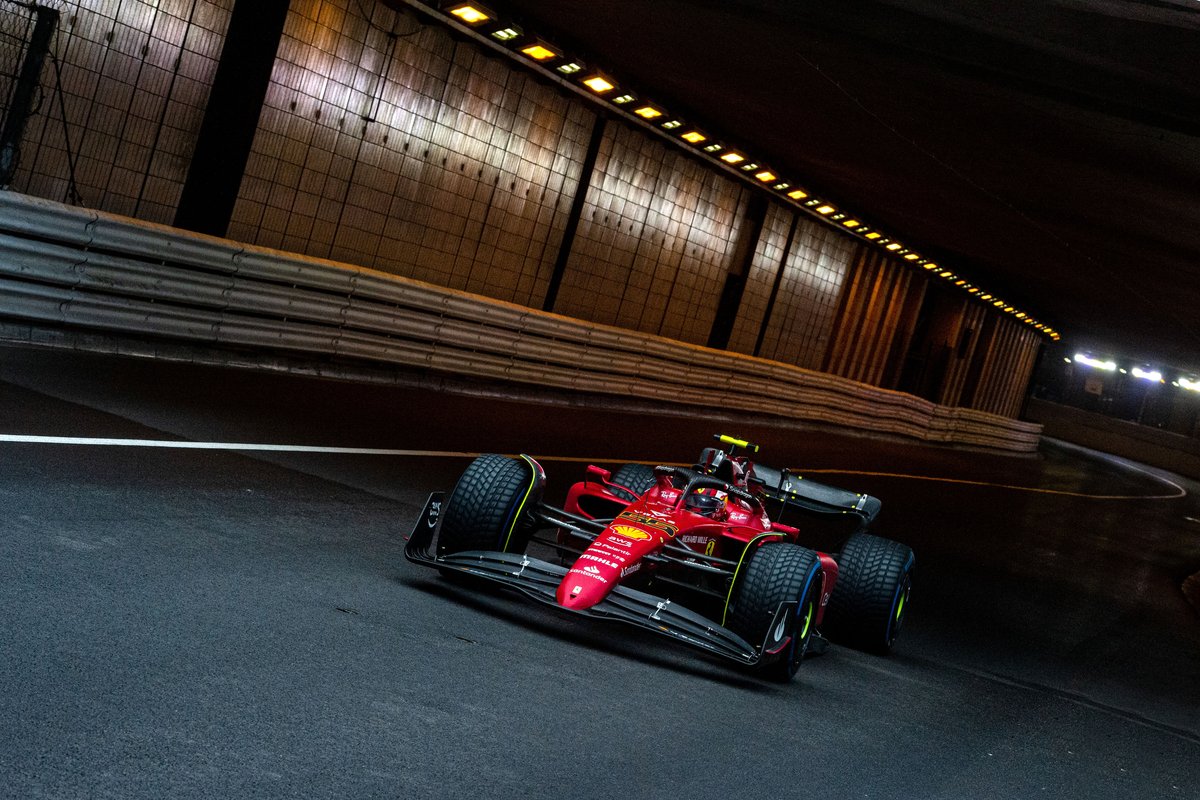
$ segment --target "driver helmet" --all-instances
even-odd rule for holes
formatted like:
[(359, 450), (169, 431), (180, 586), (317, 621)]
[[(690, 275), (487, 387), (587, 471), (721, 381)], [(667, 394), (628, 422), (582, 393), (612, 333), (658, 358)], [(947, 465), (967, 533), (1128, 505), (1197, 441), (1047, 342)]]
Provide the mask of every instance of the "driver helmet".
[(713, 517), (725, 507), (724, 497), (717, 494), (705, 494), (698, 492), (693, 492), (686, 497), (685, 504), (686, 509), (693, 513), (709, 517)]

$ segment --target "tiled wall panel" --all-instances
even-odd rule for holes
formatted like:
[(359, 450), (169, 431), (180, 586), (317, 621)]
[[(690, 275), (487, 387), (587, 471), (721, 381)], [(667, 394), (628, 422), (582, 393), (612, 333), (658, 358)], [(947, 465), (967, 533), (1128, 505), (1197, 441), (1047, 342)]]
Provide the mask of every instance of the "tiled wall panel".
[[(293, 4), (229, 233), (233, 238), (353, 263), (536, 307), (545, 295), (581, 170), (593, 119), (593, 112), (500, 60), (434, 26), (418, 27), (413, 18), (372, 3), (370, 21), (353, 0), (317, 0)], [(407, 35), (388, 37), (389, 29)]]
[(789, 233), (795, 220), (795, 212), (772, 202), (768, 207), (764, 221), (746, 277), (746, 281), (737, 317), (731, 332), (728, 349), (746, 354), (753, 355), (778, 275), (784, 265)]
[(819, 369), (828, 348), (839, 300), (855, 249), (853, 241), (826, 226), (813, 221), (800, 219), (793, 237), (776, 301), (772, 310), (759, 356), (808, 368)]
[(739, 184), (699, 164), (641, 132), (619, 124), (609, 124), (602, 142), (555, 310), (560, 313), (703, 344), (709, 336), (732, 255), (745, 191)]
[[(159, 222), (171, 222), (179, 198), (221, 50), (233, 0), (52, 0), (41, 3), (61, 11), (59, 26), (51, 48), (61, 64), (61, 107), (56, 92), (60, 85), (51, 61), (47, 59), (41, 82), (42, 101), (25, 132), (20, 164), (12, 189), (57, 200), (75, 200), (89, 206)], [(71, 192), (72, 159), (77, 196)]]

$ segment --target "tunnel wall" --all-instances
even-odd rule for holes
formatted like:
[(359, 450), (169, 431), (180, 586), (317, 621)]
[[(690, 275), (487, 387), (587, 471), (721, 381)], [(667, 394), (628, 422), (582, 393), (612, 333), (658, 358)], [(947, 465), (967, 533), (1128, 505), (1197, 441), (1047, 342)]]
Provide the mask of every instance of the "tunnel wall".
[(1026, 418), (1043, 426), (1046, 435), (1157, 467), (1200, 480), (1200, 442), (1195, 439), (1128, 421), (1118, 419), (1039, 399), (1030, 399), (1026, 409)]
[[(756, 223), (750, 205), (755, 190), (729, 171), (717, 170), (647, 132), (615, 117), (450, 31), (375, 3), (352, 0), (293, 0), (228, 226), (228, 236), (249, 243), (369, 267), (383, 272), (694, 344), (718, 342), (725, 349), (889, 388), (912, 389), (905, 385), (929, 279), (913, 266), (859, 243), (841, 229), (772, 199)], [(66, 126), (44, 107), (30, 125), (15, 190), (70, 201), (70, 173), (85, 205), (153, 221), (168, 222), (176, 210), (233, 5), (232, 0), (130, 0), (114, 5), (92, 0), (57, 3), (64, 15), (54, 47), (62, 66)], [(1015, 416), (1037, 351), (1034, 335), (975, 302), (958, 301), (981, 331), (932, 387), (913, 392), (927, 399)], [(48, 70), (42, 88), (52, 98), (56, 79)]]

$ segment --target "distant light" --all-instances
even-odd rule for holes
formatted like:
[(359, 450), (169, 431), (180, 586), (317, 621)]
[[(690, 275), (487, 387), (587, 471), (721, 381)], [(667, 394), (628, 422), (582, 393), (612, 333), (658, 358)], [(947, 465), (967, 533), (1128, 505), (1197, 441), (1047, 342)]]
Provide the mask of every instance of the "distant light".
[(1067, 357), (1063, 357), (1065, 358), (1063, 359), (1065, 363), (1073, 363), (1071, 358)]
[(1178, 383), (1180, 387), (1190, 391), (1200, 392), (1200, 380), (1180, 377)]
[(1028, 315), (1024, 312), (1018, 312), (1015, 316), (1019, 319), (1026, 319)]
[(522, 35), (520, 31), (512, 27), (507, 27), (492, 32), (491, 36), (500, 41), (510, 41), (518, 38)]
[(783, 190), (789, 187), (790, 183), (782, 182), (771, 187), (776, 190)]
[(713, 153), (718, 151), (722, 149), (722, 145), (714, 143), (704, 147), (703, 150), (706, 152)]
[(1126, 369), (1122, 368), (1119, 369), (1120, 374), (1128, 374)]
[(796, 200), (800, 200), (808, 197), (808, 193), (801, 189), (796, 189), (788, 192), (787, 196), (792, 199)]
[(847, 227), (852, 228), (858, 227), (861, 223), (857, 220), (853, 219), (847, 219), (842, 222), (843, 225)]
[(477, 25), (494, 17), (490, 10), (480, 5), (472, 3), (458, 3), (447, 8), (448, 13), (455, 16), (465, 23), (472, 25)]
[(823, 215), (827, 215), (835, 211), (835, 207), (826, 204), (816, 207), (816, 212)]
[(738, 153), (732, 151), (720, 156), (720, 159), (730, 164), (736, 164), (745, 160), (744, 156)]
[(760, 165), (754, 162), (752, 162), (742, 165), (741, 169), (744, 171), (752, 171), (758, 169)]
[(616, 104), (625, 104), (631, 102), (635, 99), (633, 95), (629, 94), (624, 94), (619, 96), (612, 99), (612, 102)]
[(894, 251), (902, 249), (902, 245), (898, 243), (894, 242), (887, 245), (886, 249), (890, 251)]
[(644, 106), (635, 110), (634, 113), (646, 119), (654, 119), (663, 115), (663, 112), (658, 109), (651, 106)]
[(1135, 366), (1132, 370), (1132, 375), (1137, 378), (1161, 383), (1163, 380), (1161, 372), (1157, 371), (1145, 370)]
[(661, 124), (661, 127), (668, 130), (674, 129), (682, 126), (682, 122), (679, 120), (670, 120), (672, 121), (665, 122)]
[(955, 281), (955, 285), (960, 287), (965, 286), (966, 282), (965, 280), (960, 279)]
[(991, 300), (993, 297), (992, 295), (985, 293), (980, 296), (980, 299), (987, 301), (987, 300)]
[(605, 93), (614, 89), (616, 86), (601, 76), (597, 75), (589, 78), (582, 82), (593, 91), (599, 94)]
[(770, 182), (776, 180), (777, 176), (769, 171), (763, 171), (755, 174), (755, 178), (763, 182)]
[(1075, 362), (1079, 363), (1099, 369), (1107, 371), (1112, 371), (1118, 368), (1114, 361), (1108, 360), (1102, 361), (1083, 354), (1077, 353), (1074, 357)]
[(708, 138), (703, 134), (697, 131), (690, 131), (681, 135), (681, 138), (690, 143), (695, 144), (705, 141)]
[(583, 66), (577, 62), (570, 62), (561, 65), (555, 69), (561, 73), (566, 74), (572, 74), (582, 70)]
[(882, 234), (877, 232), (873, 231), (865, 234), (866, 238), (873, 240), (881, 238)]
[(914, 261), (920, 258), (919, 254), (913, 253), (909, 253), (903, 257), (907, 260)]

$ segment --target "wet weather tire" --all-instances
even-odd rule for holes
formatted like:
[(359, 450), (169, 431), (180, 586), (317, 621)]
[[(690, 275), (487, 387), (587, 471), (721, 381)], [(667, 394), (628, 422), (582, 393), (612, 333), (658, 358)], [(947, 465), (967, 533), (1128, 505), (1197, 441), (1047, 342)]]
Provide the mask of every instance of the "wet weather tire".
[(903, 624), (911, 591), (911, 574), (914, 562), (912, 550), (905, 545), (879, 537), (860, 533), (849, 537), (838, 559), (839, 573), (825, 616), (823, 631), (832, 640), (840, 644), (880, 655), (888, 655), (895, 643)]
[(490, 454), (477, 457), (463, 473), (450, 496), (440, 529), (437, 548), (439, 555), (474, 550), (524, 552), (532, 530), (525, 513), (540, 501), (531, 466), (525, 462)]
[(619, 487), (626, 487), (626, 489), (618, 488), (612, 488), (613, 494), (631, 502), (636, 500), (643, 494), (655, 485), (656, 481), (653, 467), (641, 464), (625, 464), (618, 468), (612, 475), (611, 482)]
[[(766, 677), (783, 682), (791, 680), (801, 663), (815, 629), (814, 621), (820, 602), (823, 583), (818, 555), (814, 551), (789, 543), (769, 543), (759, 547), (752, 553), (736, 588), (729, 627), (753, 646), (762, 646), (770, 634), (773, 641), (781, 641), (789, 634), (793, 639), (777, 657), (762, 662), (761, 670)], [(780, 603), (794, 600), (798, 602), (797, 612), (784, 629), (771, 631), (771, 626)]]

